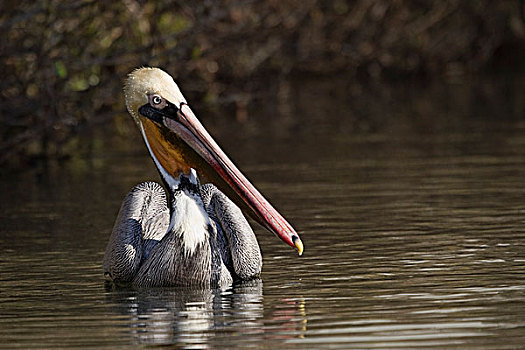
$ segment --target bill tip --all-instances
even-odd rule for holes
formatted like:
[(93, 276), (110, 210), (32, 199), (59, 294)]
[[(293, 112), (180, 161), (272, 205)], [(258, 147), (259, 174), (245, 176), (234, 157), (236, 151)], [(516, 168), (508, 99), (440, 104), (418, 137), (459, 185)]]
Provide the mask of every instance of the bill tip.
[(298, 252), (298, 255), (301, 256), (302, 256), (304, 248), (303, 244), (301, 240), (298, 236), (294, 235), (292, 238), (292, 240)]

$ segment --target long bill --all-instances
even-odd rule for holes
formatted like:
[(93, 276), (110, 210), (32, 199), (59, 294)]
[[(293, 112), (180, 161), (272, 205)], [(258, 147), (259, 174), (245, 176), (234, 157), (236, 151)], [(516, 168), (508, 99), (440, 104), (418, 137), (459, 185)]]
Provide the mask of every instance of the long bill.
[[(141, 118), (147, 140), (150, 144), (151, 149), (158, 161), (167, 172), (182, 171), (187, 173), (190, 168), (195, 168), (199, 173), (218, 187), (262, 225), (275, 234), (284, 242), (297, 249), (300, 256), (303, 251), (303, 244), (296, 231), (284, 218), (262, 195), (239, 170), (217, 144), (200, 122), (187, 104), (182, 103), (179, 109), (169, 101), (164, 109), (157, 109), (148, 104), (139, 107), (139, 114), (145, 118)], [(160, 129), (154, 124), (161, 125)]]

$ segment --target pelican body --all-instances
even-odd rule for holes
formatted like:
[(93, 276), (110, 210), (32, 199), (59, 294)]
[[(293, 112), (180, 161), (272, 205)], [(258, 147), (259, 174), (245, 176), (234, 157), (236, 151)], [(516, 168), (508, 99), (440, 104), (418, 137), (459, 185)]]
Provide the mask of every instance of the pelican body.
[[(106, 279), (118, 285), (131, 285), (139, 287), (162, 286), (225, 286), (237, 280), (247, 280), (259, 277), (262, 267), (262, 257), (256, 237), (241, 209), (301, 254), (303, 250), (302, 242), (293, 228), (241, 173), (215, 142), (195, 116), (171, 76), (157, 68), (140, 68), (130, 73), (124, 88), (127, 109), (137, 123), (147, 148), (162, 178), (166, 191), (156, 182), (144, 182), (134, 187), (124, 199), (114, 226), (104, 257), (103, 267)], [(209, 182), (201, 186), (199, 177)]]

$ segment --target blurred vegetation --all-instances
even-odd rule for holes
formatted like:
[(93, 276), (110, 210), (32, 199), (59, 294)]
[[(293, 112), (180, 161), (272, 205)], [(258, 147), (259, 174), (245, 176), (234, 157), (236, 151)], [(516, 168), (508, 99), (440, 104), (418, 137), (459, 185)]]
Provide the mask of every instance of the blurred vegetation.
[(436, 77), (456, 79), (496, 67), (522, 65), (525, 46), (525, 2), (521, 0), (357, 0), (203, 1), (159, 1), (155, 2), (128, 0), (113, 2), (88, 0), (76, 1), (25, 1), (3, 0), (0, 4), (0, 26), (2, 37), (0, 44), (0, 163), (22, 165), (35, 158), (63, 158), (83, 147), (73, 136), (86, 129), (114, 126), (115, 115), (123, 114), (121, 87), (124, 78), (133, 68), (144, 65), (162, 67), (182, 83), (184, 92), (192, 103), (210, 106), (227, 105), (234, 107), (238, 119), (242, 121), (251, 102), (263, 96), (286, 94), (286, 82), (295, 76), (344, 74), (356, 84), (412, 78), (430, 79)]

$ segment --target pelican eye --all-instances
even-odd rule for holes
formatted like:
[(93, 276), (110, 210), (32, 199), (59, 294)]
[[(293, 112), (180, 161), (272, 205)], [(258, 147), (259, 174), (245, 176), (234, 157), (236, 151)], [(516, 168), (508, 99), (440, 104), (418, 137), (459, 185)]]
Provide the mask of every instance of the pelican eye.
[(161, 97), (157, 95), (155, 95), (154, 97), (153, 95), (152, 102), (157, 105), (161, 103), (162, 101)]
[(158, 109), (161, 109), (165, 107), (166, 105), (166, 103), (164, 99), (160, 96), (156, 94), (149, 96), (149, 101), (150, 105)]

